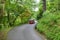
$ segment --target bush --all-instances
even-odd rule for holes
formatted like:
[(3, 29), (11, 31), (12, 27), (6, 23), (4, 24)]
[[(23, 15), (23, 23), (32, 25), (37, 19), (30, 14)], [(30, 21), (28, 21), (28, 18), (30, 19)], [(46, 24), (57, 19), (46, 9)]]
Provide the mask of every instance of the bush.
[(41, 32), (45, 34), (48, 40), (60, 40), (60, 12), (56, 12), (52, 13), (48, 11), (47, 11), (45, 12), (44, 12), (43, 16), (39, 21), (38, 25), (37, 26), (37, 31), (38, 29), (40, 33)]
[(20, 25), (21, 21), (21, 18), (19, 16), (15, 21), (14, 25)]
[(31, 13), (27, 11), (21, 14), (21, 23), (27, 23), (31, 16)]

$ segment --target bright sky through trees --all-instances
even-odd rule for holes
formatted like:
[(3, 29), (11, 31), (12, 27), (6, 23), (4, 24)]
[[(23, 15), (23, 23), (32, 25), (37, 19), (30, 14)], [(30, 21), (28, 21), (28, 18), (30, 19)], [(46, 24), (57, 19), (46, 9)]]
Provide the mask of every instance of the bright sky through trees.
[(37, 7), (32, 9), (34, 10), (32, 11), (38, 11), (40, 9)]
[[(33, 11), (38, 11), (39, 10), (38, 6), (34, 8), (33, 7)], [(40, 0), (34, 0), (37, 5), (39, 4)]]
[(37, 5), (40, 1), (41, 0), (35, 0), (35, 1)]

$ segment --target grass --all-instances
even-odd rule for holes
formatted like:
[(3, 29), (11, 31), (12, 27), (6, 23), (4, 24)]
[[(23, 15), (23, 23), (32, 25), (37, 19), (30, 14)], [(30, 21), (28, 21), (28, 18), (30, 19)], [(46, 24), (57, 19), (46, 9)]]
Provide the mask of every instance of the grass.
[(11, 28), (6, 28), (2, 30), (0, 30), (0, 40), (6, 40), (6, 38), (8, 31), (12, 28), (10, 27)]

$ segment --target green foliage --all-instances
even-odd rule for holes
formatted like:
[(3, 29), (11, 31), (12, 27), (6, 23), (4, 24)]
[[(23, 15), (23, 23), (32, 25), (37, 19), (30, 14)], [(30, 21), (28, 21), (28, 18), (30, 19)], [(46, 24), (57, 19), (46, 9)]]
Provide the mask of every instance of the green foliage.
[[(18, 25), (22, 23), (25, 23), (28, 22), (29, 18), (31, 17), (31, 14), (30, 14), (31, 13), (30, 6), (33, 5), (31, 4), (30, 0), (27, 1), (25, 0), (25, 1), (19, 0), (17, 1), (15, 0), (13, 1), (13, 0), (5, 0), (5, 2), (3, 3), (4, 5), (0, 4), (0, 8), (2, 8), (0, 11), (2, 10), (4, 12), (4, 14), (3, 13), (1, 13), (3, 16), (1, 16), (1, 18), (0, 18), (0, 29), (2, 29), (2, 28), (6, 28), (11, 26)], [(2, 6), (4, 6), (4, 8)], [(3, 8), (4, 10), (2, 10)], [(31, 5), (28, 4), (31, 4)], [(19, 1), (19, 2), (18, 2)], [(27, 12), (26, 12), (27, 11)]]
[(14, 25), (19, 25), (21, 22), (21, 18), (19, 17), (15, 20)]
[[(45, 0), (47, 1), (46, 4), (46, 8), (47, 8), (46, 12), (43, 12), (43, 16), (42, 17), (38, 22), (37, 26), (37, 30), (39, 30), (39, 32), (45, 34), (48, 39), (49, 40), (60, 40), (60, 7), (59, 9), (60, 5), (59, 0)], [(41, 3), (40, 8), (41, 6), (40, 10), (42, 9), (41, 5), (42, 5)], [(41, 12), (42, 11), (40, 11), (40, 12)]]
[(31, 13), (29, 11), (25, 11), (25, 12), (21, 14), (21, 22), (23, 23), (27, 23), (28, 21), (31, 17)]
[(59, 33), (60, 29), (60, 11), (58, 12), (50, 13), (52, 12), (47, 11), (45, 12), (44, 12), (43, 16), (39, 21), (38, 26), (37, 24), (37, 28), (39, 31), (44, 33), (48, 39), (49, 40), (60, 40), (60, 31)]

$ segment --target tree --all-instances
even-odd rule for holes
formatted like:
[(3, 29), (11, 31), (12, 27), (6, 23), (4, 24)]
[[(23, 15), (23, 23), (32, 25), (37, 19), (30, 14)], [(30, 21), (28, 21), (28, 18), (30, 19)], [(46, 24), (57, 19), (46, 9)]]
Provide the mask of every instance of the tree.
[(46, 11), (46, 0), (43, 0), (43, 12)]
[[(18, 17), (22, 15), (21, 14), (25, 12), (27, 10), (31, 11), (30, 8), (29, 4), (30, 4), (32, 3), (28, 0), (29, 1), (24, 0), (26, 1), (22, 0), (13, 0), (15, 1), (11, 0), (6, 0), (5, 7), (6, 12), (7, 12), (8, 24), (10, 25), (14, 25), (15, 22)], [(26, 15), (26, 14), (25, 13), (25, 15)], [(11, 19), (12, 19), (12, 20), (11, 21)]]
[[(41, 17), (42, 19), (42, 15), (46, 10), (46, 0), (41, 0), (42, 3), (41, 4), (40, 2), (40, 8), (39, 12), (41, 12), (37, 15), (37, 19), (38, 21)], [(42, 4), (42, 6), (41, 5)]]

